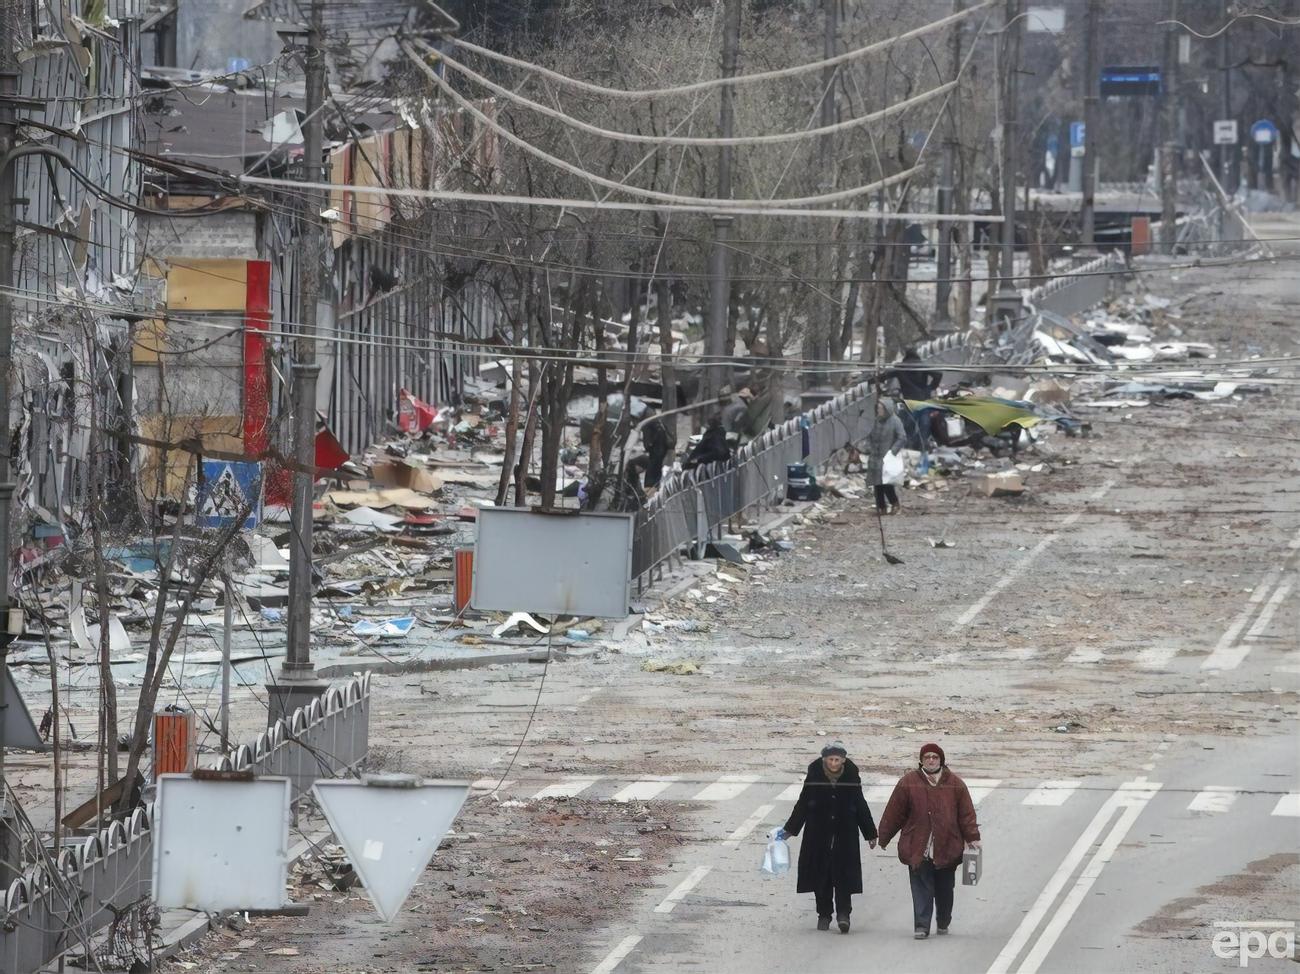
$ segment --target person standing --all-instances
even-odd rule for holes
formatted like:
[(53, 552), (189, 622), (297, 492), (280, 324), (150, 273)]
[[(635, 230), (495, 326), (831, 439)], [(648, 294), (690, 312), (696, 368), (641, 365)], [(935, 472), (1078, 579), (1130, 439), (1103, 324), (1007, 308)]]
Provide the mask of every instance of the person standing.
[(944, 751), (938, 744), (928, 743), (921, 747), (919, 767), (903, 775), (897, 783), (882, 815), (879, 827), (879, 846), (884, 850), (895, 835), (899, 835), (898, 859), (908, 867), (913, 905), (914, 937), (919, 940), (928, 938), (933, 914), (939, 936), (948, 934), (952, 915), (956, 870), (962, 861), (964, 848), (979, 849), (981, 841), (974, 804), (964, 781), (947, 767)]
[(890, 401), (880, 397), (876, 403), (876, 420), (867, 436), (869, 459), (867, 466), (867, 482), (873, 485), (877, 511), (882, 514), (894, 514), (899, 508), (899, 499), (894, 485), (884, 483), (883, 465), (886, 453), (896, 453), (902, 450), (906, 443), (906, 432), (900, 419), (894, 412)]
[(663, 420), (653, 409), (648, 409), (640, 424), (641, 441), (647, 456), (644, 477), (644, 485), (646, 489), (658, 487), (661, 481), (666, 459), (675, 442)]
[(859, 769), (848, 757), (845, 746), (838, 741), (824, 747), (819, 758), (810, 763), (800, 795), (788, 820), (776, 836), (781, 839), (796, 835), (807, 825), (807, 832), (799, 850), (797, 892), (815, 894), (819, 930), (829, 930), (833, 910), (841, 933), (850, 931), (851, 896), (863, 890), (860, 848), (857, 839), (859, 831), (872, 849), (876, 846), (877, 830), (863, 792)]

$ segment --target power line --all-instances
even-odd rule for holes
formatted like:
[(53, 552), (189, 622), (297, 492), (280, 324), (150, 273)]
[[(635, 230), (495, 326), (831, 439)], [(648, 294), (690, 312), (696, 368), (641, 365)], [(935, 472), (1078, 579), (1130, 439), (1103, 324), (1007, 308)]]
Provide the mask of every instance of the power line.
[(617, 89), (590, 83), (552, 70), (472, 43), (462, 38), (448, 38), (452, 44), (505, 64), (540, 75), (572, 88), (617, 99), (643, 100), (710, 90), (727, 86), (740, 86), (802, 75), (860, 58), (892, 47), (956, 23), (993, 4), (998, 0), (984, 0), (968, 9), (895, 36), (831, 57), (791, 67), (709, 80), (684, 85), (645, 89)]
[(902, 182), (920, 170), (914, 166), (885, 178), (849, 189), (803, 197), (770, 200), (754, 199), (727, 200), (708, 197), (690, 197), (633, 186), (624, 181), (612, 180), (582, 168), (542, 149), (503, 126), (476, 107), (427, 64), (409, 44), (400, 41), (403, 52), (462, 109), (468, 112), (496, 134), (532, 155), (553, 166), (590, 183), (628, 195), (679, 205), (719, 206), (726, 212), (736, 212), (739, 207), (793, 207), (835, 202), (861, 196)]
[(874, 112), (825, 126), (792, 132), (732, 137), (651, 135), (606, 129), (586, 122), (562, 111), (554, 109), (511, 91), (481, 75), (454, 59), (431, 48), (426, 44), (420, 44), (424, 49), (437, 54), (448, 66), (498, 95), (561, 123), (599, 137), (616, 141), (661, 146), (698, 146), (707, 147), (775, 144), (802, 141), (861, 126), (900, 113), (948, 92), (956, 85), (956, 81), (946, 83)]

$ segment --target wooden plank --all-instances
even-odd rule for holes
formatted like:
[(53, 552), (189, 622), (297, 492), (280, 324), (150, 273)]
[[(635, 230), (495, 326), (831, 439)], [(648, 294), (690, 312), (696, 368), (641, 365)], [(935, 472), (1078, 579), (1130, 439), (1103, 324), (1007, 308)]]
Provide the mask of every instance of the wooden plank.
[(167, 285), (167, 308), (173, 310), (200, 311), (241, 311), (245, 309), (247, 298), (247, 261), (243, 259), (217, 259), (185, 258), (168, 260)]

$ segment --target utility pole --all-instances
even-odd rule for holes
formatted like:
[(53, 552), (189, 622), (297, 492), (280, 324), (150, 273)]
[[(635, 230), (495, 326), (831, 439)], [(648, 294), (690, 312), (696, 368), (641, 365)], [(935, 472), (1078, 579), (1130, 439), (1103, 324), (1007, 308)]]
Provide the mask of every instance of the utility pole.
[(0, 576), (0, 750), (0, 889), (6, 890), (18, 871), (19, 841), (14, 813), (9, 803), (5, 763), (5, 721), (8, 705), (8, 646), (22, 630), (21, 610), (14, 607), (10, 591), (11, 559), (10, 527), (12, 496), (15, 488), (10, 467), (10, 378), (12, 366), (16, 239), (15, 207), (17, 194), (12, 152), (18, 147), (17, 106), (19, 67), (14, 49), (19, 35), (19, 3), (15, 0), (0, 0)]
[[(840, 323), (820, 314), (809, 322), (803, 345), (805, 359), (817, 363), (830, 361), (830, 332)], [(827, 65), (821, 70), (820, 127), (832, 126), (837, 120), (836, 76), (837, 66)], [(828, 193), (834, 187), (835, 159), (834, 151), (835, 141), (833, 133), (825, 133), (819, 139), (818, 150), (819, 188)], [(833, 58), (837, 50), (839, 0), (822, 0), (824, 19), (824, 35), (823, 58)], [(819, 245), (815, 249), (817, 267), (829, 270), (838, 264), (834, 245)], [(806, 390), (821, 387), (828, 383), (828, 373), (814, 366), (803, 372), (803, 385)], [(828, 279), (834, 275), (826, 273)]]
[[(313, 517), (316, 421), (316, 390), (319, 371), (315, 347), (325, 251), (325, 230), (321, 215), (324, 205), (323, 193), (314, 189), (302, 190), (304, 210), (300, 233), (300, 330), (295, 344), (292, 370), (294, 461), (291, 525), (287, 653), (275, 683), (268, 686), (270, 723), (291, 712), (325, 690), (317, 680), (310, 656), (311, 612), (313, 589)], [(306, 51), (306, 94), (304, 134), (303, 181), (309, 184), (324, 182), (322, 108), (325, 96), (326, 76), (324, 25), (325, 0), (311, 0)]]
[[(950, 308), (952, 268), (953, 264), (951, 240), (953, 225), (947, 221), (940, 220), (937, 227), (937, 251), (935, 305), (935, 331), (942, 334), (953, 330)], [(954, 210), (954, 191), (956, 156), (958, 148), (957, 107), (952, 104), (954, 100), (960, 101), (960, 88), (949, 93), (937, 211), (941, 214), (951, 214)], [(956, 81), (961, 66), (961, 22), (954, 22), (949, 29), (949, 77)], [(959, 13), (965, 8), (965, 0), (953, 0), (953, 13)]]
[(1173, 254), (1177, 237), (1177, 122), (1178, 80), (1176, 21), (1178, 17), (1178, 0), (1169, 0), (1168, 24), (1164, 35), (1160, 114), (1161, 138), (1160, 161), (1160, 189), (1162, 209), (1160, 228), (1160, 243), (1162, 254)]
[(1096, 247), (1095, 228), (1095, 194), (1096, 170), (1098, 154), (1096, 148), (1100, 140), (1098, 112), (1099, 102), (1099, 78), (1098, 49), (1101, 0), (1088, 0), (1085, 23), (1084, 90), (1084, 138), (1082, 166), (1081, 242), (1083, 247), (1091, 249)]
[[(712, 218), (714, 233), (710, 272), (711, 280), (711, 301), (706, 333), (705, 350), (708, 362), (705, 372), (705, 398), (716, 400), (725, 382), (724, 377), (730, 374), (730, 367), (723, 364), (722, 357), (731, 353), (725, 347), (728, 321), (730, 290), (730, 239), (734, 218), (727, 214), (715, 214)], [(733, 78), (737, 71), (740, 28), (740, 0), (725, 0), (722, 57), (722, 77)], [(718, 148), (718, 199), (732, 199), (732, 173), (733, 147), (725, 144)], [(732, 138), (734, 129), (734, 92), (732, 84), (720, 88), (720, 137)]]
[[(1231, 63), (1230, 56), (1230, 29), (1226, 26), (1232, 17), (1231, 8), (1232, 0), (1225, 0), (1224, 11), (1225, 25), (1218, 36), (1218, 52), (1220, 81), (1219, 85), (1220, 107), (1219, 118), (1225, 120), (1233, 118), (1232, 109)], [(1238, 154), (1238, 145), (1218, 145), (1219, 161), (1219, 176), (1221, 184), (1227, 194), (1232, 195), (1236, 193), (1236, 185), (1232, 177), (1233, 162)]]
[(1018, 133), (1017, 112), (1020, 39), (1023, 23), (1021, 16), (1021, 0), (1005, 0), (1004, 23), (1001, 34), (999, 68), (1002, 86), (1002, 96), (1000, 100), (1000, 156), (1002, 175), (1001, 199), (1003, 222), (1001, 236), (999, 287), (993, 302), (993, 319), (1009, 323), (1018, 319), (1022, 310), (1021, 298), (1015, 287), (1014, 261), (1015, 257), (1015, 197), (1018, 154), (1016, 150)]

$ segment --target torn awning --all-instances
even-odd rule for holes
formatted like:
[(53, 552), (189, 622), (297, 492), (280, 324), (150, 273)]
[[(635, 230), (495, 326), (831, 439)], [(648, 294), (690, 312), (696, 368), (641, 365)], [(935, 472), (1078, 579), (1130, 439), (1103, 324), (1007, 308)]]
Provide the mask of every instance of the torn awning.
[(955, 413), (977, 424), (989, 435), (994, 435), (1011, 424), (1029, 427), (1047, 418), (1036, 413), (1031, 409), (1013, 401), (989, 397), (966, 397), (957, 399), (904, 400), (910, 409), (935, 408)]

